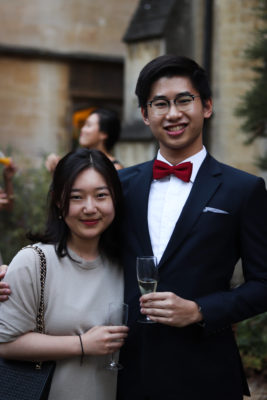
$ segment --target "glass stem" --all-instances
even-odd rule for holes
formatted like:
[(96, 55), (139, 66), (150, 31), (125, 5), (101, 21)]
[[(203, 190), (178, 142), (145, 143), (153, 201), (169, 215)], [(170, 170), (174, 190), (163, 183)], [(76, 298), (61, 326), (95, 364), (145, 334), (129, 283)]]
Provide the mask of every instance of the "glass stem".
[(114, 353), (111, 353), (111, 357), (110, 364), (113, 365), (115, 364), (114, 355)]

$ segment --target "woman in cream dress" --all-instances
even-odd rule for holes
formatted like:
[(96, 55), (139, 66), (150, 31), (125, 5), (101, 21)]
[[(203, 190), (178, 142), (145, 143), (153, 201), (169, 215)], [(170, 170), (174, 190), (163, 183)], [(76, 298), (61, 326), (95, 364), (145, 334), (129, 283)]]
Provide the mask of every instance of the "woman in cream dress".
[(120, 184), (116, 171), (111, 162), (98, 150), (81, 149), (64, 157), (56, 167), (50, 192), (50, 205), (45, 233), (31, 237), (45, 253), (47, 265), (47, 274), (45, 286), (45, 321), (46, 335), (34, 332), (36, 325), (36, 315), (40, 297), (39, 268), (39, 259), (33, 249), (29, 248), (22, 249), (12, 260), (5, 278), (12, 291), (9, 301), (0, 304), (0, 357), (29, 360), (56, 360), (56, 367), (48, 400), (113, 400), (116, 395), (116, 373), (109, 371), (105, 368), (111, 353), (118, 351), (127, 335), (128, 328), (124, 326), (107, 326), (107, 312), (109, 302), (123, 302), (123, 282), (122, 271), (118, 263), (118, 250), (117, 235), (119, 212), (121, 205), (121, 191)]

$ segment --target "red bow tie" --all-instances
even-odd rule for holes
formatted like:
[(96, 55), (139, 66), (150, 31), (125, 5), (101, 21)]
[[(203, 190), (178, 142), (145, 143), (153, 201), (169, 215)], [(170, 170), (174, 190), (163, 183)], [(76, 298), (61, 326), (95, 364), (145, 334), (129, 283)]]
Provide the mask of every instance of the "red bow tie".
[(191, 162), (187, 162), (179, 164), (175, 166), (172, 166), (168, 164), (158, 160), (154, 160), (153, 171), (153, 178), (156, 179), (160, 179), (167, 176), (171, 174), (173, 174), (178, 178), (186, 182), (189, 182), (191, 176), (193, 164)]

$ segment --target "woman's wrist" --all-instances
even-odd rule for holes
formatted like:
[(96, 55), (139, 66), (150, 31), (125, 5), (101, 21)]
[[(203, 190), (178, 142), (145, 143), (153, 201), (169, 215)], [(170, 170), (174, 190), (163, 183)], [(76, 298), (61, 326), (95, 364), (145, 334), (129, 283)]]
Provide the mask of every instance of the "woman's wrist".
[(78, 335), (81, 349), (80, 364), (81, 365), (83, 364), (84, 354), (85, 356), (83, 344), (82, 337), (79, 333)]

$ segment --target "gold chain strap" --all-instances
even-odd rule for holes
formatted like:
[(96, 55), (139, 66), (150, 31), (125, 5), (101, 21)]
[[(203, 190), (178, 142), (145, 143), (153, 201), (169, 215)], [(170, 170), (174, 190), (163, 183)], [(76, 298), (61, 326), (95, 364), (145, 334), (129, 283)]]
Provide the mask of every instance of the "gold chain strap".
[[(36, 319), (37, 331), (39, 333), (45, 333), (44, 314), (44, 292), (46, 276), (46, 258), (44, 252), (37, 246), (29, 245), (23, 248), (31, 248), (37, 252), (39, 256), (40, 260), (40, 285), (41, 283), (40, 300), (39, 307)], [(36, 365), (36, 369), (41, 369), (41, 362), (37, 362)]]

